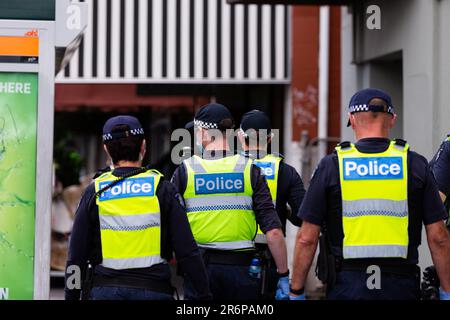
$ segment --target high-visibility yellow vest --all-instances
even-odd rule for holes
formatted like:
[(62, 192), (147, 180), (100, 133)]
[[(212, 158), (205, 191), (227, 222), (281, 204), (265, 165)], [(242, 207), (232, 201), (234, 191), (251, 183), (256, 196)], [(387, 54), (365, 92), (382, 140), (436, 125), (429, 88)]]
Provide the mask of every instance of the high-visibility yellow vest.
[(408, 170), (407, 161), (408, 145), (401, 145), (393, 141), (385, 152), (368, 154), (359, 152), (353, 144), (345, 148), (341, 146), (336, 147), (339, 161), (340, 182), (342, 193), (342, 213), (344, 237), (343, 246), (343, 259), (364, 258), (407, 258), (409, 238), (408, 233), (409, 218), (408, 213)]
[(260, 168), (262, 173), (265, 177), (273, 200), (274, 206), (276, 206), (277, 195), (278, 179), (280, 164), (283, 159), (280, 157), (275, 155), (269, 154), (263, 158), (254, 160), (254, 164)]
[[(263, 175), (264, 175), (271, 194), (273, 203), (276, 208), (277, 193), (278, 181), (278, 177), (280, 164), (283, 159), (280, 157), (272, 154), (268, 154), (263, 158), (254, 160), (254, 164), (260, 168)], [(259, 226), (258, 227), (258, 234), (255, 242), (262, 243), (266, 243), (266, 240)]]
[[(118, 270), (150, 267), (154, 265), (167, 262), (160, 256), (161, 250), (161, 242), (160, 238), (161, 230), (160, 223), (161, 219), (159, 202), (156, 191), (162, 175), (158, 172), (152, 170), (126, 179), (101, 194), (96, 200), (99, 210), (99, 215), (101, 234), (101, 243), (103, 259), (102, 266)], [(99, 177), (95, 181), (95, 188), (96, 192), (118, 179), (112, 173), (108, 172)]]
[(251, 183), (251, 160), (242, 156), (237, 155), (214, 160), (205, 160), (197, 156), (191, 158), (184, 161), (184, 165), (187, 171), (187, 185), (184, 196), (188, 218), (194, 237), (200, 247), (221, 250), (242, 250), (254, 248), (254, 238), (256, 234), (256, 223), (252, 200), (253, 190)]

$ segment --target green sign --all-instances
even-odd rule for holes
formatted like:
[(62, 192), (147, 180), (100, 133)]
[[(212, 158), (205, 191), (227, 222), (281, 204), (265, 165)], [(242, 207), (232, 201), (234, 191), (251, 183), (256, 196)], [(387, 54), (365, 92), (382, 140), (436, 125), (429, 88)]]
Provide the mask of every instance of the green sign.
[(0, 73), (0, 300), (33, 300), (34, 276), (35, 203), (36, 182), (36, 152), (37, 130), (38, 80), (38, 75), (33, 73)]

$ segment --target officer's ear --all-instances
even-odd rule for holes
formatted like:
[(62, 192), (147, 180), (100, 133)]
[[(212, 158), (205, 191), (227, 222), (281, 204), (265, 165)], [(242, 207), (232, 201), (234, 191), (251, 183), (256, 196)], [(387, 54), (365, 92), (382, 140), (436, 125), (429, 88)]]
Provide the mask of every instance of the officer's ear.
[(106, 145), (104, 144), (103, 146), (104, 150), (107, 155), (107, 156), (111, 163), (111, 165), (114, 165), (111, 155), (110, 155)]
[(147, 150), (147, 144), (146, 139), (143, 139), (141, 146), (141, 148), (140, 152), (142, 156), (142, 158), (144, 158)]
[(110, 155), (107, 148), (105, 144), (103, 146), (104, 150), (108, 157), (110, 157)]
[(247, 146), (247, 142), (243, 132), (240, 130), (238, 130), (238, 137), (240, 142), (242, 146)]
[(354, 114), (350, 113), (348, 113), (349, 122), (350, 122), (352, 129), (355, 129), (356, 120)]
[(390, 121), (390, 129), (392, 129), (395, 125), (398, 117), (397, 114), (393, 114), (393, 115)]

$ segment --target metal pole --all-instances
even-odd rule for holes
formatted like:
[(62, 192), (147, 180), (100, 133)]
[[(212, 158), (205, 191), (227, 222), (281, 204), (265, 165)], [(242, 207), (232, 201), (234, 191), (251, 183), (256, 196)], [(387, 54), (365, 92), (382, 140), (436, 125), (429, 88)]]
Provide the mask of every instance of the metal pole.
[(329, 100), (328, 102), (329, 88), (329, 53), (330, 31), (330, 10), (329, 6), (321, 6), (320, 11), (320, 23), (319, 46), (319, 108), (318, 131), (319, 144), (318, 153), (319, 159), (322, 159), (327, 153), (327, 144), (326, 139), (328, 135), (328, 108)]

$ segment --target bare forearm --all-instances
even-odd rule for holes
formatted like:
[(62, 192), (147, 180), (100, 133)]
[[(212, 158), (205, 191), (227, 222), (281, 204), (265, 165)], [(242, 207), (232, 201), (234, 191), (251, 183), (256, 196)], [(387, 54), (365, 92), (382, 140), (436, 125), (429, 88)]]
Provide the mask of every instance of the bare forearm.
[(431, 243), (429, 244), (433, 262), (440, 280), (441, 288), (447, 292), (450, 292), (450, 240), (448, 240), (440, 244), (436, 243)]
[(268, 246), (275, 261), (279, 273), (285, 273), (288, 271), (287, 260), (287, 252), (285, 240), (281, 229), (274, 229), (267, 232), (266, 235)]
[(315, 254), (320, 233), (320, 226), (316, 225), (310, 223), (305, 221), (300, 229), (297, 234), (294, 255), (292, 279), (291, 286), (293, 290), (299, 290), (304, 288), (307, 276), (309, 271)]
[(446, 292), (450, 292), (450, 237), (443, 221), (426, 226), (427, 238), (428, 243), (431, 253), (432, 259), (439, 277), (441, 286)]

